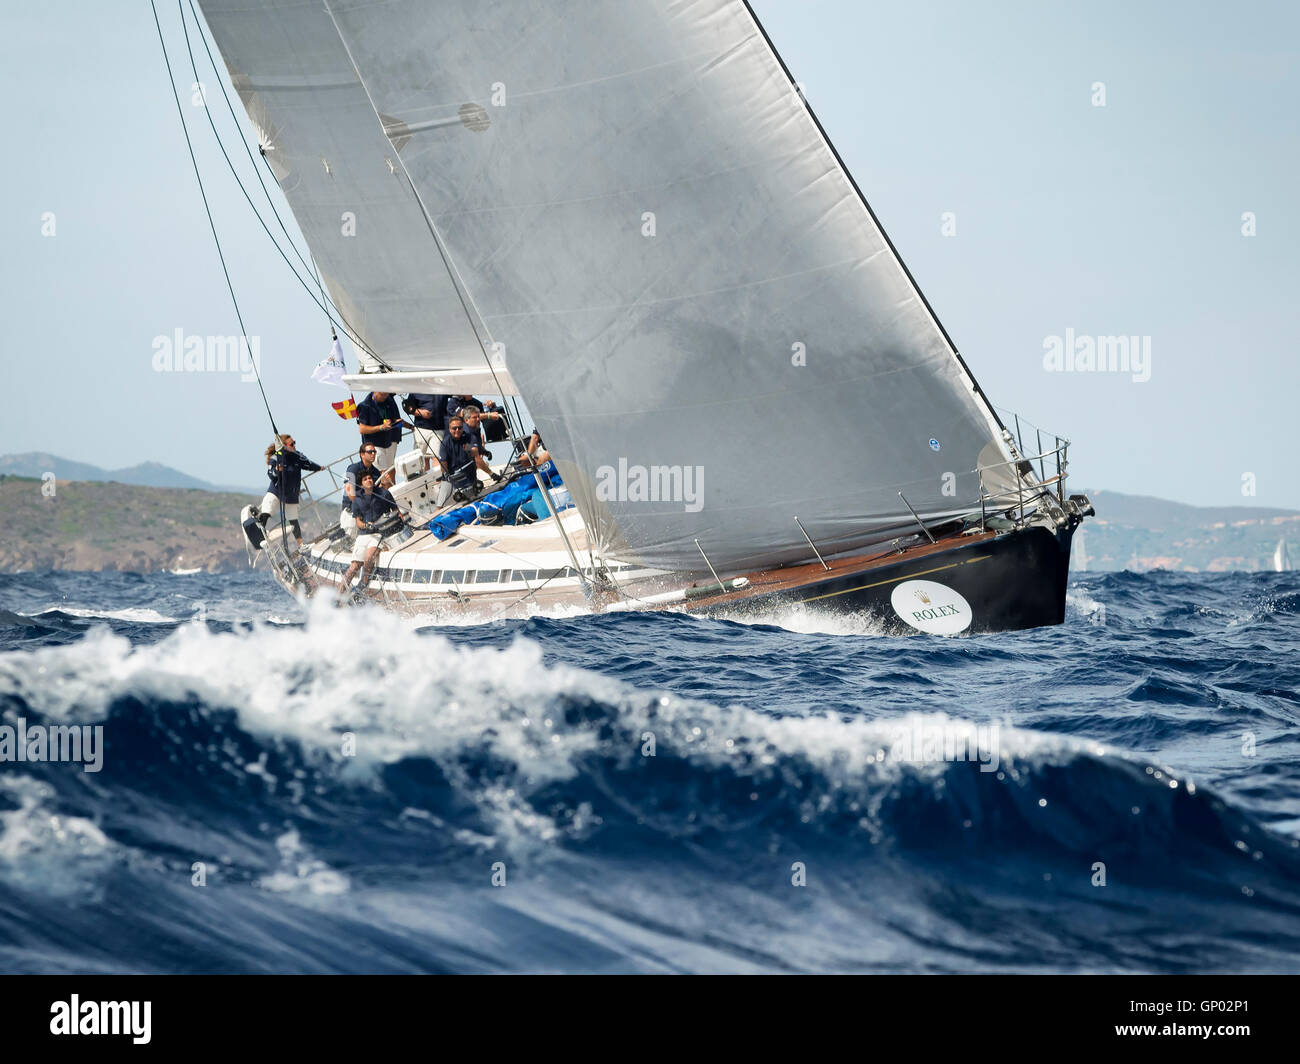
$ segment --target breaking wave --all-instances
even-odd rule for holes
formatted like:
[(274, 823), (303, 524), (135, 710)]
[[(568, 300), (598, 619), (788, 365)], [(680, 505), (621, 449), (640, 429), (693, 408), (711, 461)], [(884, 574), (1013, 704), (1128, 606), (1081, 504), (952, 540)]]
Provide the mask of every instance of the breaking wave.
[[(1296, 727), (1295, 652), (1252, 663), (1243, 645), (1297, 639), (1300, 589), (1277, 581), (1235, 593), (1201, 582), (1121, 574), (1091, 577), (1071, 590), (1071, 623), (1057, 630), (966, 640), (895, 639), (800, 619), (790, 628), (668, 615), (543, 618), (457, 630), (418, 627), (378, 611), (320, 609), (301, 616), (271, 596), (249, 624), (188, 618), (193, 603), (23, 610), (1, 595), (0, 712), (7, 727), (102, 726), (103, 769), (31, 760), (0, 765), (0, 969), (43, 971), (1034, 971), (1296, 970), (1300, 953), (1300, 849), (1295, 771), (1277, 767)], [(1241, 754), (1242, 732), (1254, 733), (1255, 754)], [(212, 593), (208, 576), (184, 578)]]

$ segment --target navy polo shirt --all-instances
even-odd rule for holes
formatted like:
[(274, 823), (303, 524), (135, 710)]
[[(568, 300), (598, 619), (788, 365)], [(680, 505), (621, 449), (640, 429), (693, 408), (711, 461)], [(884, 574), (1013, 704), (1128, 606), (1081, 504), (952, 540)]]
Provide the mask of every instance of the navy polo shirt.
[(413, 423), (417, 428), (426, 429), (436, 429), (440, 427), (438, 416), (440, 414), (439, 405), (440, 399), (445, 405), (445, 397), (430, 394), (412, 393), (407, 397), (419, 408), (428, 409), (431, 413), (431, 417), (425, 418), (417, 414), (412, 415)]
[(487, 458), (488, 452), (484, 445), (482, 429), (484, 424), (480, 420), (480, 425), (474, 429), (467, 423), (464, 424), (465, 435), (468, 441), (479, 450), (480, 454)]
[(447, 477), (455, 487), (465, 487), (477, 482), (477, 468), (474, 457), (478, 451), (477, 446), (462, 434), (462, 440), (457, 440), (449, 431), (442, 441), (440, 452), (440, 457), (447, 470)]
[(394, 423), (387, 431), (362, 435), (362, 440), (378, 447), (386, 447), (400, 442), (402, 431), (399, 422), (401, 413), (392, 394), (382, 402), (376, 399), (372, 391), (357, 407), (357, 420), (360, 425), (373, 426), (381, 425), (386, 419)]
[[(361, 482), (366, 470), (364, 461), (358, 460), (348, 466), (345, 472), (345, 482), (350, 484), (358, 495), (362, 494), (363, 490)], [(347, 511), (352, 512), (351, 500), (344, 490), (342, 500), (342, 508)], [(377, 491), (378, 489), (378, 481), (381, 473), (378, 467), (372, 464), (369, 468), (375, 479)]]
[[(385, 489), (380, 488), (369, 494), (360, 492), (353, 501), (353, 512), (360, 519), (365, 521), (367, 526), (371, 525), (386, 514), (397, 509), (395, 501), (389, 492)], [(368, 527), (363, 532), (368, 535), (372, 530)]]

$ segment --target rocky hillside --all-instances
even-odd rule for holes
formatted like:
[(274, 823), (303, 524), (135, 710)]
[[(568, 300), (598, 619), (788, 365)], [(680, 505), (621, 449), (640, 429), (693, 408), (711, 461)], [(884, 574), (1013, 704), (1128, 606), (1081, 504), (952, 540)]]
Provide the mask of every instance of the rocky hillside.
[(0, 509), (4, 527), (0, 539), (0, 571), (109, 570), (148, 572), (185, 568), (216, 572), (245, 568), (248, 562), (236, 520), (241, 507), (255, 499), (251, 495), (94, 482), (55, 480), (48, 484), (33, 478), (5, 476), (0, 477)]
[(1086, 521), (1076, 539), (1072, 567), (1076, 570), (1099, 570), (1254, 571), (1271, 569), (1273, 553), (1280, 539), (1286, 538), (1293, 564), (1300, 562), (1300, 512), (1249, 506), (1215, 507), (1192, 506), (1151, 497), (1096, 491), (1088, 492), (1098, 514)]

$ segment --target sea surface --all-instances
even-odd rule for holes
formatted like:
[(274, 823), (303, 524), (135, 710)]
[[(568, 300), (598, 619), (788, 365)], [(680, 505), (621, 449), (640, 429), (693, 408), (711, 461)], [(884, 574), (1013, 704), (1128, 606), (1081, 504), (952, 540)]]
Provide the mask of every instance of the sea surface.
[(436, 626), (370, 609), (304, 608), (262, 575), (27, 574), (0, 576), (0, 725), (27, 733), (61, 724), (100, 728), (99, 772), (73, 761), (0, 761), (0, 970), (32, 972), (1212, 972), (1300, 971), (1300, 574), (1124, 574), (1076, 574), (1065, 626), (1026, 633), (960, 638), (880, 636), (869, 618), (791, 610), (743, 623), (669, 614), (541, 617), (467, 627)]

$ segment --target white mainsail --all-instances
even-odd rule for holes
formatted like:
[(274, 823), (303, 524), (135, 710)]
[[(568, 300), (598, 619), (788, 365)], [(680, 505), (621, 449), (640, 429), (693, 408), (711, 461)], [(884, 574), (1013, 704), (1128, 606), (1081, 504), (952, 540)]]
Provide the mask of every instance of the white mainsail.
[[(391, 312), (409, 327), (412, 351), (448, 336), (421, 332), (404, 301), (412, 289), (444, 291), (433, 261), (449, 264), (484, 343), (500, 346), (597, 544), (662, 569), (701, 571), (703, 550), (717, 569), (734, 571), (809, 558), (805, 529), (825, 555), (887, 538), (916, 525), (899, 494), (926, 520), (979, 509), (981, 465), (988, 483), (1007, 484), (1001, 427), (819, 128), (745, 3), (734, 0), (583, 0), (448, 0), (433, 6), (418, 0), (201, 0), (251, 111), (259, 104), (275, 115), (275, 135), (317, 166), (315, 139), (361, 145), (365, 120), (357, 93), (363, 89), (381, 153), (411, 183), (382, 181), (385, 211), (409, 197), (397, 255), (381, 262), (377, 287), (394, 286), (390, 302), (371, 301), (375, 319)], [(294, 203), (310, 244), (333, 240), (338, 201), (321, 192), (322, 219)], [(273, 97), (288, 55), (294, 62), (293, 86), (312, 102), (305, 110)], [(344, 247), (330, 263), (362, 284), (369, 266)], [(368, 169), (358, 197), (380, 191)]]
[[(321, 4), (272, 0), (199, 0), (202, 11), (282, 189), (316, 261), (332, 299), (360, 340), (394, 369), (485, 369), (483, 350), (401, 169), (326, 9)], [(362, 365), (373, 369), (375, 362), (359, 349)]]
[(1280, 538), (1273, 555), (1273, 565), (1274, 571), (1281, 572), (1290, 571), (1292, 567), (1286, 543), (1285, 537)]
[(997, 424), (745, 5), (735, 0), (592, 0), (572, 6), (537, 0), (427, 4), (412, 0), (326, 0), (355, 66), (491, 338), (504, 344), (513, 374), (585, 517), (601, 539), (663, 569), (702, 569), (701, 546), (719, 569), (771, 564), (809, 556), (796, 516), (824, 552), (868, 543), (911, 523), (898, 491), (926, 518), (978, 508), (977, 464), (982, 450), (1003, 460)]

